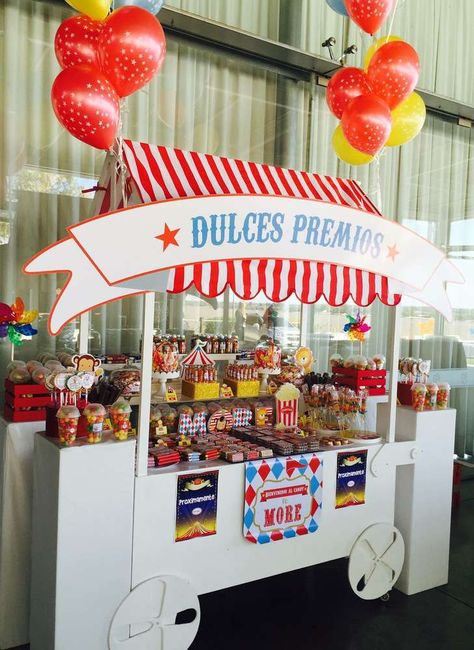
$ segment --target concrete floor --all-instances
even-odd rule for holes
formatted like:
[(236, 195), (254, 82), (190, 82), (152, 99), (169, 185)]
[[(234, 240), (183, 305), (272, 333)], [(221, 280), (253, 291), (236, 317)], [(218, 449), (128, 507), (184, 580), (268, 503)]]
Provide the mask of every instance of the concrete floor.
[[(199, 632), (190, 650), (474, 650), (474, 477), (462, 483), (462, 504), (453, 514), (450, 576), (449, 585), (409, 597), (393, 590), (389, 602), (362, 601), (353, 594), (346, 579), (346, 561), (333, 562), (201, 597), (202, 620)], [(15, 650), (28, 650), (27, 645)]]
[(450, 576), (449, 585), (409, 597), (393, 589), (389, 602), (373, 601), (362, 601), (353, 594), (346, 577), (347, 561), (339, 561), (283, 575), (201, 597), (202, 623), (192, 650), (372, 650), (474, 650), (474, 479), (462, 482), (462, 504), (453, 514)]

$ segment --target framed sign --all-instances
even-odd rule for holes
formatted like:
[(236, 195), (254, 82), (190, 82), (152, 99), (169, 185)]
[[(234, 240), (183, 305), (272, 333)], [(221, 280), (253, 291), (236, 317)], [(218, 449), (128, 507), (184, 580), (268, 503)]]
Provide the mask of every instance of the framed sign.
[(252, 543), (262, 544), (313, 533), (318, 529), (322, 500), (322, 459), (317, 456), (307, 455), (247, 462), (245, 473), (245, 500), (243, 530), (245, 538)]
[(175, 541), (180, 542), (216, 534), (217, 500), (219, 471), (212, 471), (177, 476), (176, 530), (175, 535)]
[(348, 452), (339, 452), (337, 459), (336, 494), (336, 509), (365, 504), (366, 471), (367, 463), (367, 450), (359, 451), (353, 450)]

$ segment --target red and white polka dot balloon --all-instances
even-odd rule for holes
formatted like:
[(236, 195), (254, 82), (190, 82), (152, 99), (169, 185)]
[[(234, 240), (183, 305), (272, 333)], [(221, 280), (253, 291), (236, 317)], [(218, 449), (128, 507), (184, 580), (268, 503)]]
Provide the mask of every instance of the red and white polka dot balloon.
[(164, 60), (166, 51), (166, 43), (164, 33), (160, 23), (151, 13), (139, 7), (131, 6), (125, 6), (111, 13), (104, 22), (98, 46), (98, 52), (101, 69), (113, 85), (120, 97), (128, 96), (148, 83), (160, 68)]
[(327, 102), (330, 109), (333, 114), (340, 119), (350, 101), (355, 98), (363, 94), (370, 94), (372, 91), (370, 87), (367, 75), (363, 70), (355, 67), (343, 68), (336, 72), (329, 82), (327, 87), (326, 96)]
[(394, 0), (345, 0), (345, 4), (347, 12), (350, 18), (365, 32), (372, 35), (378, 31), (383, 24), (393, 8)]
[(390, 110), (386, 103), (374, 94), (362, 95), (352, 100), (348, 105), (342, 117), (341, 124), (345, 136), (350, 145), (359, 151), (374, 156), (381, 150), (389, 138), (392, 125), (392, 119)]
[(119, 98), (113, 87), (106, 77), (96, 68), (86, 65), (79, 65), (67, 68), (60, 72), (53, 84), (51, 92), (51, 99), (55, 113), (62, 126), (78, 139), (96, 148), (108, 150), (113, 145), (119, 122)]
[(76, 65), (86, 64), (98, 67), (98, 60), (96, 48), (102, 25), (101, 21), (96, 21), (84, 15), (69, 17), (61, 24), (56, 33), (54, 45), (57, 59), (62, 68), (66, 68)]
[(400, 40), (386, 43), (375, 52), (370, 62), (367, 74), (374, 93), (385, 101), (392, 110), (410, 95), (415, 88), (419, 78), (420, 64), (417, 52), (410, 44)]

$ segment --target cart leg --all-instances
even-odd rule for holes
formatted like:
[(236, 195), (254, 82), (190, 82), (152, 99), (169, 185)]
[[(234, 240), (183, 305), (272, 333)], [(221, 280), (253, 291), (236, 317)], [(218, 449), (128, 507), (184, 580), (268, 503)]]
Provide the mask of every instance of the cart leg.
[(119, 606), (112, 620), (109, 635), (109, 650), (187, 650), (196, 636), (200, 621), (200, 607), (198, 597), (188, 582), (175, 576), (158, 576), (141, 583), (134, 588)]

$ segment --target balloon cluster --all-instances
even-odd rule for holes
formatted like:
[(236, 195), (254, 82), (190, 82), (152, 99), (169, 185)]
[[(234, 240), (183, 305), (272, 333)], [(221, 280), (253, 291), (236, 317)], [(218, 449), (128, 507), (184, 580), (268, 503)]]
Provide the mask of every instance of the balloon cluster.
[(8, 337), (11, 343), (17, 347), (23, 344), (24, 337), (30, 337), (37, 334), (37, 330), (32, 327), (31, 323), (37, 318), (38, 314), (37, 310), (25, 310), (25, 306), (23, 300), (17, 296), (15, 303), (11, 306), (4, 303), (0, 303), (0, 338), (4, 338)]
[(99, 149), (111, 149), (120, 123), (120, 99), (137, 91), (149, 82), (162, 66), (166, 51), (166, 43), (164, 33), (160, 23), (153, 13), (161, 8), (162, 0), (120, 0), (114, 4), (119, 7), (109, 14), (111, 0), (67, 0), (70, 5), (82, 12), (80, 16), (73, 16), (65, 20), (58, 29), (55, 38), (55, 51), (57, 59), (63, 69), (55, 79), (51, 92), (52, 103), (56, 116), (63, 127), (79, 140)]
[(358, 310), (356, 318), (349, 315), (347, 315), (348, 322), (344, 326), (344, 332), (346, 332), (350, 340), (357, 340), (362, 343), (365, 339), (365, 334), (372, 329), (369, 325), (365, 321), (367, 316), (361, 317), (360, 311)]
[(354, 23), (355, 23), (365, 32), (372, 35), (378, 31), (392, 10), (396, 0), (327, 0), (327, 4), (336, 12), (344, 16), (349, 16)]
[[(422, 128), (426, 117), (426, 107), (421, 97), (414, 90), (419, 79), (420, 64), (416, 50), (398, 36), (387, 36), (376, 40), (367, 51), (364, 62), (364, 69), (353, 67), (342, 68), (329, 81), (326, 94), (327, 102), (331, 112), (341, 121), (333, 135), (332, 143), (337, 156), (343, 161), (353, 165), (369, 164), (384, 146), (393, 147), (405, 144), (418, 135)], [(392, 9), (393, 0), (343, 0), (327, 0), (329, 5), (337, 12), (350, 17), (360, 27), (369, 34), (377, 32)]]

